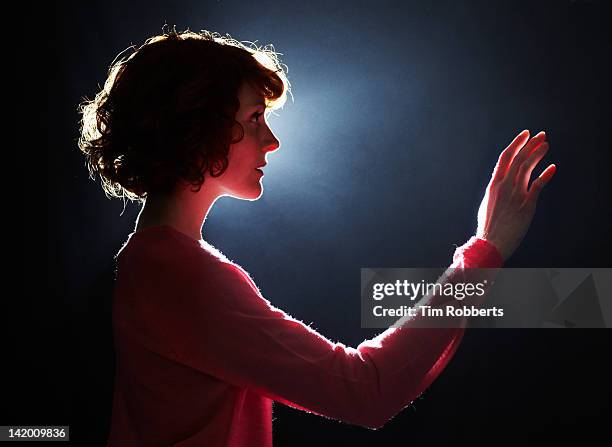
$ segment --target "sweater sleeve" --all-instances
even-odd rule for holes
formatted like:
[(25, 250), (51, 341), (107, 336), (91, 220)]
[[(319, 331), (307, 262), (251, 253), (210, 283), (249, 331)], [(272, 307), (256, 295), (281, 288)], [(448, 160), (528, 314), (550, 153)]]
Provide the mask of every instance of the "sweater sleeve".
[[(149, 349), (238, 387), (248, 388), (279, 402), (327, 417), (370, 428), (378, 428), (421, 394), (441, 372), (457, 349), (463, 335), (464, 327), (440, 328), (419, 328), (418, 322), (408, 321), (397, 327), (389, 328), (373, 339), (365, 341), (355, 348), (332, 342), (314, 330), (272, 305), (261, 294), (248, 275), (239, 267), (230, 263), (218, 262), (207, 266), (195, 265), (186, 269), (174, 269), (174, 278), (161, 280), (161, 275), (149, 275), (147, 301), (139, 313), (143, 318), (131, 328)], [(502, 262), (495, 248), (481, 239), (473, 238), (455, 252), (453, 264), (447, 272), (476, 267), (500, 267)]]

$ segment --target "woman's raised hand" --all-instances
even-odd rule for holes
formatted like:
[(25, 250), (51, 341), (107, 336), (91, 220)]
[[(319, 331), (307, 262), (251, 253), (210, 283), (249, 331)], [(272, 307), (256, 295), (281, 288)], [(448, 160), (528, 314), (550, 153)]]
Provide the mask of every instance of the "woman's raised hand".
[(534, 215), (539, 194), (543, 188), (553, 176), (557, 167), (551, 163), (529, 187), (529, 181), (533, 170), (549, 149), (545, 133), (541, 132), (529, 140), (529, 130), (523, 130), (501, 154), (495, 168), (478, 212), (478, 224), (476, 236), (494, 244), (504, 259), (508, 259), (519, 245), (526, 233)]

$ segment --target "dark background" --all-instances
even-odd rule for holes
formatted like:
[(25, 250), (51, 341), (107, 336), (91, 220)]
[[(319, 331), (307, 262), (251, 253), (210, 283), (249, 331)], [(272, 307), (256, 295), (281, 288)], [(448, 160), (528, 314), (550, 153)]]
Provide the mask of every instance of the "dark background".
[[(18, 364), (17, 375), (31, 386), (15, 395), (6, 423), (70, 425), (72, 438), (84, 445), (104, 445), (108, 428), (113, 367), (110, 346), (110, 269), (112, 258), (133, 228), (139, 206), (109, 200), (89, 177), (77, 147), (79, 101), (95, 96), (116, 53), (161, 31), (164, 23), (194, 30), (207, 29), (262, 44), (272, 43), (287, 64), (294, 97), (269, 123), (283, 144), (269, 159), (263, 198), (254, 203), (223, 198), (209, 215), (203, 236), (250, 272), (267, 299), (331, 338), (354, 346), (376, 332), (360, 329), (358, 296), (360, 267), (442, 267), (450, 263), (455, 244), (460, 245), (475, 232), (476, 212), (498, 154), (521, 129), (546, 130), (551, 148), (535, 174), (554, 161), (559, 171), (541, 195), (535, 219), (522, 245), (506, 265), (512, 267), (610, 267), (609, 219), (610, 163), (609, 103), (602, 98), (609, 93), (610, 14), (607, 1), (549, 1), (543, 2), (311, 1), (62, 2), (47, 19), (49, 55), (55, 66), (48, 72), (48, 183), (48, 296), (37, 305), (32, 324), (40, 334), (37, 357)], [(608, 330), (470, 330), (447, 369), (421, 398), (377, 432), (324, 419), (275, 405), (275, 445), (330, 445), (341, 439), (348, 445), (377, 445), (423, 441), (433, 446), (454, 443), (531, 443), (579, 441), (602, 434), (610, 416), (610, 338)], [(58, 358), (56, 346), (69, 346), (69, 352)]]

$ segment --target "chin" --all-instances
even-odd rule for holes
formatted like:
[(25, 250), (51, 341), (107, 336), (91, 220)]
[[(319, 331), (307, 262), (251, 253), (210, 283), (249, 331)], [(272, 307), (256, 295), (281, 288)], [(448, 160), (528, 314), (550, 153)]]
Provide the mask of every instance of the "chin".
[(259, 182), (256, 186), (231, 194), (235, 198), (244, 200), (253, 201), (258, 200), (263, 194), (263, 187)]
[(245, 200), (254, 201), (258, 200), (263, 194), (263, 190), (260, 190), (258, 194), (254, 194), (253, 196), (245, 197)]

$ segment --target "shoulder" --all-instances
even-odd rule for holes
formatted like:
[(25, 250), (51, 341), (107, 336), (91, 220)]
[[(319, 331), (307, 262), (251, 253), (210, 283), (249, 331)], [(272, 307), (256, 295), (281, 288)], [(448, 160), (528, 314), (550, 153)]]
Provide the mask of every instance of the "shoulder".
[(117, 255), (118, 263), (118, 273), (126, 272), (133, 277), (143, 281), (164, 282), (170, 281), (174, 284), (182, 284), (227, 293), (238, 291), (242, 293), (247, 291), (259, 294), (259, 290), (247, 272), (235, 262), (231, 261), (215, 247), (204, 241), (197, 241), (167, 226), (153, 227), (130, 234), (129, 238)]
[(140, 279), (144, 276), (153, 281), (175, 277), (187, 277), (193, 270), (213, 269), (217, 263), (221, 262), (219, 258), (215, 256), (200, 245), (199, 241), (194, 240), (167, 226), (148, 228), (137, 232), (131, 233), (123, 246), (116, 255), (118, 275), (129, 276)]

